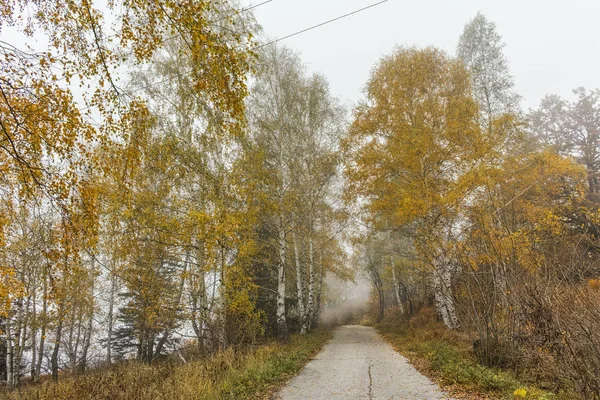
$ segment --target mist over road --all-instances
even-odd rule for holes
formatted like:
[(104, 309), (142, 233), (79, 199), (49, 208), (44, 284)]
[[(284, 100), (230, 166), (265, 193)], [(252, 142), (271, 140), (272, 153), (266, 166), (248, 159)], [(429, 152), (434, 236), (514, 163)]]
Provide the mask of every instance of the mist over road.
[(381, 337), (373, 328), (351, 325), (338, 328), (331, 342), (294, 378), (288, 384), (275, 398), (283, 400), (338, 399), (403, 399), (408, 400), (431, 399), (447, 399), (446, 395), (426, 377), (422, 375), (388, 344)]

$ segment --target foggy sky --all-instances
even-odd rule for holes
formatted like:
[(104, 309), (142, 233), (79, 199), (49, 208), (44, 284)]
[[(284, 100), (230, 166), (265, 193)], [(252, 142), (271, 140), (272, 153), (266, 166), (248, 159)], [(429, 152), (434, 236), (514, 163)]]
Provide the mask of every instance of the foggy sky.
[[(505, 52), (515, 79), (516, 89), (523, 98), (523, 108), (536, 107), (546, 93), (555, 93), (571, 99), (571, 90), (577, 87), (600, 88), (600, 0), (559, 1), (555, 0), (488, 0), (433, 0), (423, 1), (391, 0), (386, 3), (281, 42), (299, 52), (311, 71), (324, 74), (329, 81), (334, 95), (350, 105), (359, 99), (372, 67), (382, 55), (391, 53), (395, 45), (408, 46), (435, 46), (453, 54), (464, 25), (480, 11), (490, 20), (494, 22), (506, 45)], [(376, 2), (377, 0), (274, 0), (255, 9), (255, 16), (269, 38), (278, 38)], [(259, 4), (261, 0), (242, 0), (244, 6)]]

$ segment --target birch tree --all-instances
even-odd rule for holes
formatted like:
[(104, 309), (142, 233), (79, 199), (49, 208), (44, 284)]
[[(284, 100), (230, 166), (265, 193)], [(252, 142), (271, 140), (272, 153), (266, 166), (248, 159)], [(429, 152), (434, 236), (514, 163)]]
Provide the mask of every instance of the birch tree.
[(495, 23), (488, 21), (484, 14), (479, 13), (470, 22), (465, 25), (464, 30), (459, 40), (457, 55), (467, 68), (470, 74), (475, 98), (480, 109), (482, 127), (490, 131), (493, 127), (492, 121), (505, 113), (512, 113), (519, 110), (519, 97), (514, 88), (514, 80), (509, 70), (509, 66), (503, 51), (505, 45), (497, 31)]
[(438, 50), (429, 48), (424, 50), (412, 49), (399, 49), (381, 60), (373, 72), (367, 87), (367, 99), (358, 107), (346, 146), (349, 156), (347, 169), (352, 191), (366, 201), (369, 218), (377, 227), (387, 220), (396, 228), (412, 224), (417, 226), (415, 246), (420, 255), (429, 262), (438, 311), (446, 325), (451, 328), (458, 327), (451, 282), (457, 267), (448, 253), (463, 200), (477, 185), (478, 170), (481, 166), (481, 157), (489, 147), (479, 128), (477, 106), (471, 95), (469, 77), (461, 63), (450, 58)]
[[(138, 70), (153, 65), (162, 69), (162, 76), (187, 78), (175, 86), (197, 96), (193, 103), (173, 97), (181, 112), (195, 115), (188, 127), (197, 124), (219, 135), (219, 143), (241, 137), (244, 126), (244, 99), (247, 93), (246, 80), (254, 56), (250, 48), (253, 27), (240, 23), (235, 2), (112, 2), (104, 7), (85, 1), (71, 3), (10, 0), (2, 2), (1, 31), (10, 26), (21, 31), (28, 42), (38, 33), (47, 37), (48, 51), (33, 52), (2, 42), (0, 70), (0, 166), (1, 176), (0, 254), (12, 259), (21, 252), (10, 217), (18, 215), (18, 203), (37, 211), (21, 232), (35, 231), (42, 215), (49, 215), (45, 232), (49, 232), (36, 250), (44, 255), (30, 278), (20, 263), (0, 270), (1, 317), (9, 317), (9, 335), (2, 342), (10, 348), (11, 384), (18, 382), (23, 349), (32, 348), (31, 375), (36, 381), (47, 366), (56, 380), (62, 367), (80, 371), (87, 367), (94, 341), (98, 269), (108, 268), (111, 292), (108, 322), (109, 342), (113, 343), (117, 310), (116, 294), (125, 285), (133, 294), (152, 270), (160, 278), (144, 287), (153, 296), (141, 296), (143, 290), (137, 290), (138, 298), (160, 297), (160, 290), (173, 289), (150, 307), (139, 307), (147, 317), (141, 336), (153, 336), (155, 350), (143, 342), (141, 353), (150, 355), (163, 349), (181, 316), (180, 310), (189, 264), (183, 246), (196, 246), (199, 236), (217, 231), (224, 262), (218, 265), (234, 266), (248, 236), (242, 239), (242, 187), (222, 179), (229, 171), (222, 169), (211, 194), (226, 187), (232, 188), (210, 204), (215, 214), (195, 212), (207, 205), (188, 196), (181, 202), (176, 197), (205, 189), (194, 186), (198, 176), (214, 183), (205, 159), (195, 165), (197, 172), (187, 174), (191, 163), (175, 164), (203, 152), (196, 147), (182, 155), (174, 140), (156, 135), (159, 125), (148, 109), (159, 104), (147, 89), (158, 82), (130, 91), (122, 85), (124, 65)], [(167, 45), (177, 42), (184, 61), (168, 72), (159, 59)], [(107, 21), (115, 21), (115, 35), (106, 34)], [(182, 129), (180, 138), (198, 139)], [(111, 344), (107, 349), (108, 362), (114, 359)], [(161, 155), (180, 155), (168, 163)], [(253, 291), (239, 283), (240, 294)], [(215, 230), (197, 228), (211, 225)], [(224, 157), (221, 166), (230, 166)], [(23, 19), (23, 9), (31, 14)]]
[(302, 137), (302, 119), (305, 102), (303, 96), (303, 68), (297, 56), (285, 47), (275, 46), (268, 46), (262, 55), (260, 68), (254, 86), (252, 87), (249, 108), (252, 135), (259, 148), (264, 152), (265, 169), (273, 173), (273, 179), (267, 193), (275, 211), (272, 222), (277, 232), (276, 245), (278, 258), (277, 262), (276, 317), (278, 330), (280, 338), (286, 338), (288, 334), (286, 318), (286, 292), (287, 246), (288, 234), (293, 228), (293, 215), (290, 196), (293, 186), (297, 180), (297, 169), (293, 168), (300, 147), (299, 144)]

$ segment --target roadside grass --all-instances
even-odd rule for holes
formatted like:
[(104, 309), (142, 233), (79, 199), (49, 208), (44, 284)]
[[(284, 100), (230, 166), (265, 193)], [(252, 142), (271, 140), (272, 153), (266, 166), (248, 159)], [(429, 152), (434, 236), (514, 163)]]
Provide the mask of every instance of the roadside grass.
[(425, 309), (408, 321), (396, 316), (388, 318), (376, 325), (377, 329), (393, 346), (397, 351), (409, 359), (412, 364), (421, 372), (437, 381), (453, 397), (464, 399), (512, 399), (565, 400), (578, 399), (575, 395), (566, 393), (554, 394), (540, 389), (530, 384), (526, 384), (517, 378), (513, 372), (484, 366), (476, 361), (469, 338), (464, 334), (446, 329), (442, 324), (435, 321), (435, 310)]
[(293, 335), (287, 343), (271, 342), (251, 350), (239, 351), (228, 350), (206, 359), (194, 361), (185, 364), (170, 362), (163, 362), (152, 365), (130, 362), (124, 363), (75, 377), (66, 377), (58, 382), (45, 381), (38, 385), (30, 385), (7, 392), (0, 392), (0, 398), (54, 400), (69, 399), (88, 400), (95, 399), (127, 400), (191, 399), (256, 399), (263, 398), (303, 367), (323, 346), (331, 338), (331, 330), (317, 330), (307, 335)]

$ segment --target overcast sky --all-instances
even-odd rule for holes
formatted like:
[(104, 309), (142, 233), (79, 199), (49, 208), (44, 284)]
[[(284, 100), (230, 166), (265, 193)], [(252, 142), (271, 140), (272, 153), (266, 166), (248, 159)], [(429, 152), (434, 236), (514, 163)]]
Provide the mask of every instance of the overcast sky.
[[(353, 103), (359, 99), (372, 67), (382, 55), (390, 53), (395, 46), (435, 46), (453, 54), (464, 25), (480, 11), (490, 20), (494, 22), (506, 45), (505, 50), (518, 91), (522, 95), (524, 108), (535, 107), (546, 93), (555, 93), (571, 99), (571, 90), (577, 87), (600, 88), (600, 0), (430, 0), (424, 1), (390, 0), (381, 5), (280, 42), (300, 52), (311, 71), (323, 73), (329, 80), (333, 94), (345, 102)], [(256, 18), (270, 38), (278, 38), (376, 2), (377, 0), (274, 0), (255, 9)], [(259, 4), (262, 0), (241, 0), (244, 6)]]

